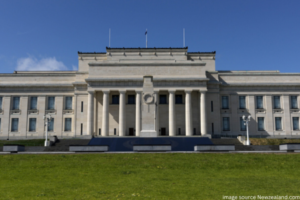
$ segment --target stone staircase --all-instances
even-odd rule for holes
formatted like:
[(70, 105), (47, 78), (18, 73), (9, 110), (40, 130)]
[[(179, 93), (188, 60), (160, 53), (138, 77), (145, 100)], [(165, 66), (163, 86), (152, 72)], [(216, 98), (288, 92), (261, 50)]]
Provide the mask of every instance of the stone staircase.
[(72, 145), (87, 145), (89, 143), (90, 139), (60, 139), (59, 141), (54, 144), (54, 146), (52, 146), (46, 147), (44, 151), (69, 151), (69, 146)]

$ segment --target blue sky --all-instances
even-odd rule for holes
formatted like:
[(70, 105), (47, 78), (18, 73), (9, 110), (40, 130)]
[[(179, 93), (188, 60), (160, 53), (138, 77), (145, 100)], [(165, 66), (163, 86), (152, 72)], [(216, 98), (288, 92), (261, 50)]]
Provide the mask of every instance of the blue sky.
[(129, 0), (109, 1), (74, 0), (0, 0), (0, 73), (11, 73), (15, 70), (73, 70), (78, 66), (77, 51), (92, 52), (104, 52), (108, 42), (108, 31), (111, 27), (111, 47), (145, 47), (145, 30), (148, 29), (148, 47), (183, 47), (182, 31), (184, 27), (186, 34), (186, 44), (190, 51), (216, 51), (216, 70), (279, 70), (283, 72), (300, 72), (300, 64), (299, 60), (300, 48), (300, 0), (279, 1), (275, 0), (215, 0), (205, 1), (197, 0), (193, 1), (189, 0), (180, 1), (174, 0)]

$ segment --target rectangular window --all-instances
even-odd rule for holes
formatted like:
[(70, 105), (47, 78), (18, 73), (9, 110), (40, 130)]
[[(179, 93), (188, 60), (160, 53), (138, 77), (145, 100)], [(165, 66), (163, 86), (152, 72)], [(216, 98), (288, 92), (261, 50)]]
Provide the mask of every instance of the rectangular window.
[(222, 96), (222, 109), (229, 109), (229, 107), (228, 96)]
[(2, 102), (3, 98), (1, 96), (0, 98), (0, 110), (2, 110)]
[(54, 110), (55, 108), (55, 97), (48, 97), (48, 105), (47, 109), (50, 110)]
[(196, 128), (194, 128), (193, 131), (193, 135), (196, 135)]
[(48, 122), (48, 131), (54, 131), (54, 118), (50, 118), (52, 119)]
[(81, 103), (81, 112), (83, 112), (83, 100)]
[(160, 95), (159, 98), (159, 103), (162, 104), (167, 104), (167, 96), (165, 95)]
[(264, 127), (264, 117), (258, 117), (258, 130), (260, 131), (264, 131), (265, 130)]
[(181, 135), (181, 128), (178, 128), (178, 135)]
[(223, 117), (223, 131), (230, 131), (230, 128), (229, 117)]
[(278, 130), (282, 130), (282, 128), (281, 117), (275, 117), (275, 129)]
[(81, 131), (80, 132), (82, 136), (83, 134), (83, 123), (81, 123)]
[(275, 96), (273, 97), (274, 103), (274, 109), (280, 109), (281, 108), (280, 101), (280, 96)]
[(37, 97), (31, 97), (30, 100), (30, 110), (37, 110)]
[(297, 97), (298, 96), (291, 96), (291, 108), (293, 109), (297, 109), (298, 108)]
[(12, 118), (11, 131), (13, 132), (17, 132), (18, 130), (18, 125), (19, 119), (17, 118)]
[(68, 97), (66, 97), (65, 100), (65, 110), (72, 110), (72, 97), (70, 96)]
[(246, 109), (246, 103), (245, 96), (239, 96), (239, 108), (242, 109)]
[(128, 95), (128, 104), (135, 104), (135, 95)]
[(99, 134), (101, 137), (101, 128), (99, 128)]
[(293, 130), (299, 130), (299, 117), (293, 117)]
[(112, 95), (112, 104), (119, 104), (119, 95)]
[(212, 123), (212, 134), (214, 134), (214, 123)]
[(213, 112), (213, 101), (211, 101), (211, 112)]
[(175, 95), (175, 104), (183, 104), (183, 102), (182, 95)]
[(263, 109), (263, 96), (256, 96), (256, 108), (259, 109)]
[(36, 130), (36, 118), (30, 118), (29, 121), (29, 131), (31, 132), (35, 132)]
[(19, 110), (20, 98), (21, 97), (13, 97), (13, 104), (12, 109), (15, 110)]
[(114, 135), (116, 135), (116, 127), (114, 130)]
[(245, 122), (241, 116), (240, 119), (240, 130), (242, 131), (246, 131), (246, 127)]
[(65, 118), (65, 131), (71, 131), (72, 119), (73, 118)]

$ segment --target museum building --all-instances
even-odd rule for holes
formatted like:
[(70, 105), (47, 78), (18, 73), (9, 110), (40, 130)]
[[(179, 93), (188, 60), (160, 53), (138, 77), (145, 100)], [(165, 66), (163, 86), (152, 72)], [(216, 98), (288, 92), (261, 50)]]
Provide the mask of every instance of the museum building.
[[(154, 136), (205, 136), (212, 137), (245, 135), (246, 129), (242, 116), (252, 116), (249, 126), (250, 136), (259, 137), (300, 137), (299, 122), (300, 73), (281, 73), (277, 71), (215, 71), (215, 60), (216, 52), (189, 52), (187, 48), (106, 48), (106, 52), (78, 52), (78, 71), (16, 71), (10, 74), (0, 74), (0, 138), (43, 138), (47, 127), (49, 134), (63, 138), (76, 137), (101, 137), (106, 136), (121, 137), (142, 136), (141, 133), (145, 127), (143, 120), (153, 121)], [(51, 115), (52, 119), (46, 128), (44, 124), (44, 115)], [(147, 86), (151, 87), (151, 92), (144, 92)], [(142, 113), (151, 113), (151, 108), (154, 114), (146, 115)]]

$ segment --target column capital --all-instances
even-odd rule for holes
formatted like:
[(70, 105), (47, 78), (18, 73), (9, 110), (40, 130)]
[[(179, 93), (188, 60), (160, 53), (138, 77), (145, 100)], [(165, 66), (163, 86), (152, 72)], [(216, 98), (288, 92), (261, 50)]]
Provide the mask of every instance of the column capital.
[(142, 90), (135, 90), (136, 93), (142, 93)]
[(108, 94), (110, 91), (111, 90), (102, 90), (103, 93)]
[(191, 93), (192, 91), (192, 89), (187, 89), (183, 91), (185, 91), (185, 93)]
[(206, 93), (208, 91), (206, 90), (199, 90), (200, 93)]
[(86, 91), (90, 94), (94, 94), (96, 92), (94, 91)]
[(175, 93), (176, 91), (176, 89), (171, 89), (167, 91), (170, 93)]
[(123, 93), (122, 94), (126, 93), (126, 90), (119, 90), (119, 93)]

